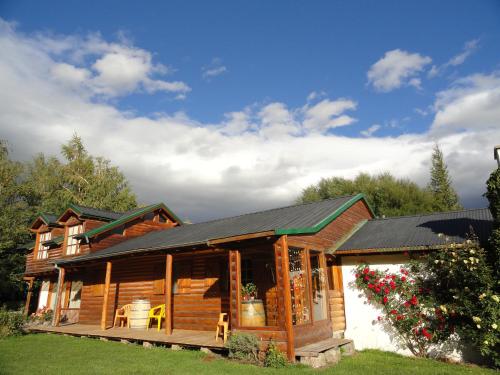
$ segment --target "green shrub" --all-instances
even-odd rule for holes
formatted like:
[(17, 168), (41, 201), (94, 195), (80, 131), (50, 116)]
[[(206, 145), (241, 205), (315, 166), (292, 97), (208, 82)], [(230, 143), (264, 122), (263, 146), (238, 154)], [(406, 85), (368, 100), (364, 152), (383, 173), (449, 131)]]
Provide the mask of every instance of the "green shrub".
[(24, 331), (25, 318), (21, 312), (14, 311), (10, 311), (0, 308), (0, 338), (3, 338), (9, 336), (22, 334)]
[(278, 368), (282, 368), (287, 366), (287, 359), (284, 354), (284, 353), (280, 351), (274, 342), (271, 342), (267, 348), (265, 357), (264, 364), (267, 367)]
[(255, 335), (243, 333), (232, 334), (227, 343), (226, 346), (229, 350), (229, 357), (234, 359), (243, 360), (254, 362), (258, 362), (258, 357), (259, 343), (257, 338)]

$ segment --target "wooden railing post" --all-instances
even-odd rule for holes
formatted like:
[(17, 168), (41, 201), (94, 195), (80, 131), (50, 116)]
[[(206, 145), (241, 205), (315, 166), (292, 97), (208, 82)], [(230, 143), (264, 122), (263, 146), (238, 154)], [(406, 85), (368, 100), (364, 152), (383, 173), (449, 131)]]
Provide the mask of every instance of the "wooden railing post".
[(285, 325), (287, 340), (287, 356), (290, 361), (295, 361), (295, 354), (294, 337), (292, 317), (291, 291), (290, 288), (289, 265), (289, 254), (287, 240), (287, 236), (283, 235), (279, 240), (282, 250), (282, 278), (283, 282), (284, 304), (285, 321)]
[(165, 335), (172, 335), (172, 320), (173, 322), (172, 315), (172, 267), (173, 263), (172, 254), (166, 254), (166, 262), (165, 285)]
[(59, 268), (58, 282), (57, 284), (56, 303), (55, 312), (53, 320), (53, 326), (58, 326), (60, 321), (61, 315), (61, 310), (62, 296), (63, 288), (65, 280), (65, 269), (63, 268)]
[(24, 311), (24, 315), (27, 316), (28, 316), (29, 310), (32, 294), (32, 290), (34, 281), (34, 277), (29, 277), (31, 278), (25, 278), (25, 282), (26, 280), (28, 283), (28, 290), (25, 307)]
[(106, 328), (106, 322), (108, 306), (109, 297), (110, 285), (111, 278), (112, 264), (109, 260), (107, 263), (106, 261), (106, 270), (105, 283), (103, 301), (101, 320), (101, 330), (105, 330)]

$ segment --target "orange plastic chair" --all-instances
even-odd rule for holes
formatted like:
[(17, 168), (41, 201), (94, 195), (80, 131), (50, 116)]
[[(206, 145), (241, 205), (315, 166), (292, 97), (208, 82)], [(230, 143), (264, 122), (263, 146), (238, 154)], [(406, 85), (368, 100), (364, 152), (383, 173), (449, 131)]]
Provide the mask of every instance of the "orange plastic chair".
[(219, 319), (217, 325), (215, 339), (216, 343), (219, 339), (219, 335), (222, 334), (223, 336), (223, 343), (226, 343), (228, 334), (228, 321), (226, 320), (227, 314), (228, 313), (220, 313), (219, 315)]
[(161, 327), (161, 322), (162, 318), (165, 319), (165, 304), (164, 304), (153, 307), (149, 311), (147, 322), (147, 329), (151, 328), (150, 327), (150, 324), (153, 319), (156, 319), (158, 323), (158, 331), (160, 331)]
[(113, 327), (115, 327), (118, 319), (121, 328), (122, 326), (123, 328), (124, 321), (125, 319), (127, 326), (127, 328), (130, 328), (130, 320), (129, 320), (132, 304), (127, 304), (116, 310), (113, 325)]

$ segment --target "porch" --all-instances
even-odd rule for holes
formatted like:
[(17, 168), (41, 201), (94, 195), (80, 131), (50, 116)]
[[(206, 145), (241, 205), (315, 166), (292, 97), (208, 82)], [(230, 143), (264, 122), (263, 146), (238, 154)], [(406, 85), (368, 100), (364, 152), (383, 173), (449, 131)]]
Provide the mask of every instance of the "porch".
[(49, 333), (64, 334), (73, 336), (84, 337), (101, 338), (119, 341), (124, 340), (132, 342), (157, 344), (162, 345), (176, 345), (187, 348), (203, 348), (221, 350), (224, 346), (221, 339), (215, 342), (215, 332), (193, 330), (173, 329), (171, 335), (166, 335), (164, 330), (158, 331), (154, 328), (147, 330), (133, 329), (129, 329), (122, 327), (116, 327), (102, 330), (99, 325), (75, 324), (56, 326), (31, 326), (27, 329), (33, 333)]

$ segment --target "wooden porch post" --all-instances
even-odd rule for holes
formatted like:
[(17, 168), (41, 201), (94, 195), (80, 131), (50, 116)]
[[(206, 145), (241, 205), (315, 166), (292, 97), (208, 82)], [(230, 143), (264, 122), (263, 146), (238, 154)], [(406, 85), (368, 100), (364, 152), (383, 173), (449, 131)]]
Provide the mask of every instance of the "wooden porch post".
[(24, 279), (24, 280), (28, 282), (28, 290), (25, 307), (24, 311), (24, 315), (27, 316), (28, 316), (29, 310), (32, 294), (32, 290), (34, 281), (34, 277), (28, 277)]
[(103, 303), (101, 319), (101, 330), (105, 330), (106, 328), (106, 322), (108, 305), (109, 295), (111, 276), (112, 267), (112, 263), (110, 261), (106, 262), (106, 268), (105, 285), (104, 290)]
[(173, 264), (172, 254), (166, 254), (166, 262), (165, 285), (165, 335), (172, 335), (172, 323), (173, 319), (172, 318), (172, 262)]
[(284, 304), (285, 321), (285, 325), (287, 340), (287, 351), (288, 359), (293, 362), (295, 359), (294, 334), (293, 329), (292, 315), (291, 292), (290, 288), (289, 267), (289, 256), (287, 240), (287, 236), (283, 235), (279, 240), (282, 250), (282, 278), (283, 282)]
[(229, 267), (230, 305), (230, 321), (231, 331), (239, 327), (240, 313), (239, 315), (241, 296), (240, 275), (241, 271), (240, 254), (238, 250), (229, 250)]
[(55, 313), (54, 315), (53, 326), (58, 326), (60, 321), (61, 313), (62, 294), (65, 280), (65, 269), (61, 267), (59, 270), (58, 281), (57, 285), (56, 302)]

